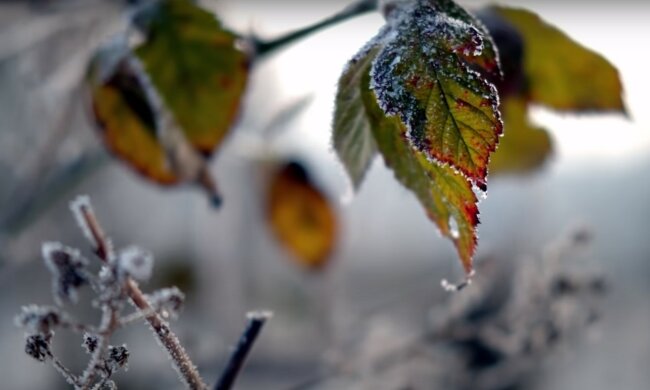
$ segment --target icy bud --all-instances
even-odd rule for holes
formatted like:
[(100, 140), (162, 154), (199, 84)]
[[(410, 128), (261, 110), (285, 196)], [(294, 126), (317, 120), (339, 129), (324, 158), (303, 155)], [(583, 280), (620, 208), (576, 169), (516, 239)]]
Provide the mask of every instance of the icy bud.
[(42, 335), (49, 334), (60, 324), (60, 314), (57, 308), (45, 306), (30, 305), (22, 307), (22, 313), (15, 318), (16, 325), (25, 329), (28, 334), (38, 334)]
[(101, 384), (98, 390), (117, 390), (118, 388), (114, 381), (110, 380), (108, 380)]
[(98, 336), (94, 334), (88, 333), (84, 333), (83, 337), (83, 341), (82, 345), (88, 354), (91, 354), (97, 349), (99, 342)]
[(119, 368), (123, 368), (127, 371), (128, 367), (129, 352), (124, 343), (122, 346), (109, 346), (108, 351), (108, 356), (107, 363), (113, 373)]
[(88, 262), (80, 254), (78, 250), (68, 247), (56, 242), (45, 242), (42, 247), (42, 254), (46, 265), (52, 274), (53, 291), (56, 303), (60, 305), (64, 302), (77, 302), (77, 289), (85, 284), (89, 283), (88, 273), (86, 269)]
[(119, 268), (121, 272), (140, 281), (146, 281), (151, 277), (153, 266), (153, 256), (147, 251), (135, 246), (131, 246), (121, 251), (119, 255)]
[(172, 287), (170, 288), (160, 289), (148, 296), (151, 305), (165, 317), (176, 318), (183, 306), (185, 300), (185, 296), (177, 287)]
[(51, 356), (50, 343), (51, 335), (44, 335), (39, 334), (35, 335), (31, 335), (26, 338), (25, 351), (28, 355), (41, 362), (44, 362), (47, 358)]
[(91, 205), (89, 196), (85, 195), (81, 195), (71, 202), (70, 203), (70, 208), (79, 226), (87, 240), (91, 243), (92, 248), (97, 249), (99, 245), (94, 236), (91, 228), (88, 224), (87, 220), (86, 215), (93, 215), (94, 213)]

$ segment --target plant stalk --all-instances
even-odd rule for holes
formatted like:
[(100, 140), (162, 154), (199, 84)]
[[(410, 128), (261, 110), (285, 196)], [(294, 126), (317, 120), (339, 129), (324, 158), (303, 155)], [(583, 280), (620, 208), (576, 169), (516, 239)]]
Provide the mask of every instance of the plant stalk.
[(292, 43), (320, 30), (355, 17), (378, 9), (378, 0), (360, 0), (351, 4), (339, 12), (317, 23), (268, 41), (262, 40), (254, 36), (251, 39), (253, 45), (254, 57), (257, 59), (265, 57), (273, 53), (287, 45)]

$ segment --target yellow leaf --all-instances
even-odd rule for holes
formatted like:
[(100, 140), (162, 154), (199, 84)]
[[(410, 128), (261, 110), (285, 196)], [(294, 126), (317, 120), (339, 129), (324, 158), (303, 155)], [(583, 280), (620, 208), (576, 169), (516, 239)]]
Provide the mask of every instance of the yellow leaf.
[(139, 173), (144, 176), (161, 184), (168, 185), (178, 183), (179, 179), (168, 163), (166, 154), (156, 137), (154, 114), (151, 109), (142, 88), (137, 78), (130, 74), (125, 66), (120, 65), (105, 83), (101, 83), (96, 74), (91, 74), (88, 79), (92, 86), (90, 91), (94, 116), (100, 128), (102, 137), (106, 145), (112, 152), (120, 157)]
[(555, 109), (565, 111), (613, 111), (626, 112), (622, 97), (623, 90), (617, 69), (605, 58), (574, 41), (559, 29), (548, 24), (532, 12), (522, 9), (503, 7), (492, 7), (491, 9), (517, 29), (524, 40), (524, 68), (526, 76), (528, 97), (534, 102), (540, 103)]
[(267, 222), (277, 241), (288, 250), (298, 264), (309, 270), (318, 270), (324, 267), (330, 258), (336, 241), (337, 224), (335, 212), (325, 197), (312, 183), (302, 165), (292, 162), (281, 167), (271, 179), (266, 206)]
[(508, 97), (501, 102), (502, 117), (504, 124), (504, 134), (495, 153), (491, 157), (489, 168), (490, 176), (505, 174), (518, 174), (528, 172), (543, 165), (552, 153), (552, 144), (548, 132), (544, 129), (535, 127), (531, 124), (527, 115), (527, 104), (522, 98)]

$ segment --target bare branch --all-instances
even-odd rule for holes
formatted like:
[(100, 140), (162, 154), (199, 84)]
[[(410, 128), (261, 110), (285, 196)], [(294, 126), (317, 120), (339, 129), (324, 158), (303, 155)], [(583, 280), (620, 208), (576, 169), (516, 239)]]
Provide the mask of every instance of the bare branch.
[(269, 312), (252, 312), (248, 314), (248, 322), (247, 326), (239, 340), (237, 346), (231, 355), (227, 364), (219, 380), (215, 386), (215, 390), (231, 390), (253, 345), (267, 320), (273, 315)]

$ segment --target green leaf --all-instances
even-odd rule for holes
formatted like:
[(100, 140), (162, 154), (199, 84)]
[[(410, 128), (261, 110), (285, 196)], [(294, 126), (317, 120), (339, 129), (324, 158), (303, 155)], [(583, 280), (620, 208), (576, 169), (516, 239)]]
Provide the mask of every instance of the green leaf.
[[(415, 147), (430, 158), (453, 167), (463, 173), (480, 188), (486, 189), (487, 168), (490, 155), (495, 149), (502, 131), (496, 88), (470, 66), (478, 66), (486, 70), (497, 66), (495, 52), (492, 45), (474, 25), (465, 22), (465, 12), (451, 1), (436, 1), (420, 0), (408, 3), (399, 10), (390, 14), (392, 18), (389, 23), (394, 33), (389, 35), (373, 64), (371, 87), (377, 96), (381, 108), (388, 116), (398, 116), (407, 127), (407, 135)], [(484, 50), (486, 45), (493, 50)]]
[(143, 44), (136, 48), (135, 52), (143, 64), (155, 87), (191, 145), (205, 155), (210, 155), (224, 138), (236, 118), (248, 76), (248, 56), (236, 47), (237, 36), (223, 28), (215, 16), (197, 6), (191, 0), (164, 0), (152, 8), (145, 27), (146, 38)]
[(554, 26), (548, 24), (532, 12), (521, 9), (496, 6), (489, 9), (511, 24), (519, 31), (524, 42), (524, 71), (526, 78), (526, 91), (529, 99), (534, 102), (543, 104), (557, 110), (568, 111), (612, 111), (625, 112), (625, 106), (622, 97), (623, 89), (618, 72), (614, 66), (602, 56), (580, 45)]
[(155, 114), (152, 109), (140, 81), (133, 73), (124, 57), (118, 60), (109, 70), (103, 69), (107, 62), (106, 55), (114, 55), (112, 48), (101, 48), (90, 63), (87, 79), (90, 88), (91, 102), (94, 116), (99, 126), (101, 136), (105, 144), (110, 151), (121, 158), (137, 172), (147, 178), (163, 185), (171, 185), (179, 182), (179, 178), (173, 170), (168, 161), (167, 154), (157, 138)]
[(378, 45), (372, 45), (364, 49), (350, 61), (339, 80), (336, 98), (333, 126), (333, 145), (349, 176), (355, 189), (359, 187), (363, 178), (377, 151), (377, 147), (366, 114), (361, 94), (361, 79), (368, 74), (372, 62), (379, 50)]
[(501, 102), (505, 133), (500, 142), (497, 151), (491, 156), (489, 171), (491, 176), (506, 174), (521, 174), (529, 172), (542, 166), (548, 159), (552, 152), (552, 145), (550, 137), (546, 130), (532, 125), (528, 117), (527, 104), (522, 98), (508, 97)]
[(198, 184), (206, 190), (215, 206), (220, 204), (220, 197), (215, 183), (208, 170), (206, 157), (193, 148), (183, 134), (169, 111), (162, 104), (142, 66), (123, 44), (114, 45), (108, 44), (99, 48), (89, 65), (86, 80), (89, 89), (93, 113), (104, 142), (108, 149), (144, 177), (163, 185), (173, 185), (190, 182)]
[(370, 77), (369, 72), (365, 72), (365, 79), (362, 84), (361, 89), (364, 106), (378, 146), (387, 166), (393, 170), (396, 178), (416, 195), (429, 217), (438, 227), (441, 233), (453, 241), (465, 271), (469, 275), (473, 271), (472, 258), (477, 244), (476, 227), (479, 222), (478, 215), (477, 199), (471, 184), (465, 177), (448, 166), (430, 161), (426, 155), (412, 147), (406, 136), (407, 130), (397, 117), (386, 116), (379, 106), (374, 92), (369, 89)]

